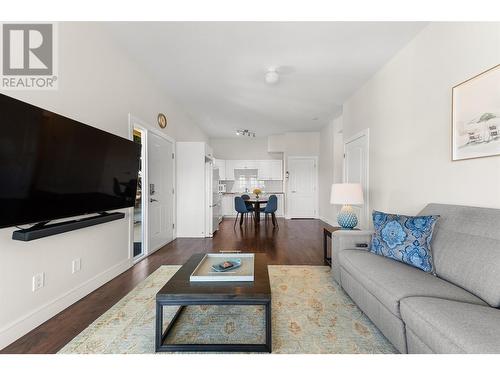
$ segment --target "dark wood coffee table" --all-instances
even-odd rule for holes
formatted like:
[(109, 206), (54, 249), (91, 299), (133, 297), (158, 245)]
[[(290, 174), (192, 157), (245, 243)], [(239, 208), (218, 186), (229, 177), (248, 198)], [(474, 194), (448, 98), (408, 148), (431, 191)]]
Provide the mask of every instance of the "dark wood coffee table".
[[(155, 346), (157, 352), (202, 351), (215, 351), (226, 352), (230, 351), (245, 352), (272, 352), (271, 331), (271, 293), (266, 259), (264, 254), (255, 254), (254, 271), (254, 282), (190, 282), (189, 277), (205, 254), (194, 254), (161, 289), (156, 296), (156, 323)], [(233, 344), (173, 344), (164, 342), (185, 307), (190, 305), (263, 305), (265, 309), (266, 340), (264, 344), (247, 344), (243, 343)], [(163, 306), (181, 306), (164, 332), (163, 330)]]

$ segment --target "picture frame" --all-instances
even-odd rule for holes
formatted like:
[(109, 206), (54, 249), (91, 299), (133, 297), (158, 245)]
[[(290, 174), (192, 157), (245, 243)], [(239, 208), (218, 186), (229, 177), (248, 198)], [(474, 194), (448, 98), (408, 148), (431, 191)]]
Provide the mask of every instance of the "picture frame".
[(500, 156), (500, 64), (499, 64), (457, 85), (452, 88), (452, 161), (456, 161), (495, 156)]

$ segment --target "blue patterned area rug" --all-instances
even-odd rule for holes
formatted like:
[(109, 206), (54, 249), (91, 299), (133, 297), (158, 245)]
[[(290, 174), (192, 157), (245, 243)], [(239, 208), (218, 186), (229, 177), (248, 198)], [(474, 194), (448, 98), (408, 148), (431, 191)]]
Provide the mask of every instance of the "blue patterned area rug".
[[(332, 279), (330, 268), (321, 266), (268, 266), (272, 292), (272, 319), (273, 353), (397, 353), (395, 349)], [(177, 270), (180, 266), (162, 266), (64, 347), (59, 353), (79, 354), (106, 353), (154, 353), (155, 294)], [(177, 343), (264, 343), (264, 309), (257, 306), (194, 306), (186, 308), (168, 339)], [(164, 321), (166, 326), (177, 309), (165, 309)]]

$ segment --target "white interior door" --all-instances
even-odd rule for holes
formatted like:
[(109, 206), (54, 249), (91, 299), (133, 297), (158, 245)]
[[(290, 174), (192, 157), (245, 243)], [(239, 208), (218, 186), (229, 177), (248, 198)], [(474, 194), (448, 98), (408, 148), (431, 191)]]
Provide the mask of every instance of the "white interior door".
[(287, 187), (287, 216), (290, 218), (317, 218), (317, 161), (315, 157), (289, 157), (287, 164), (288, 178)]
[(174, 179), (174, 161), (172, 157), (174, 151), (174, 147), (173, 143), (162, 137), (152, 132), (148, 132), (148, 199), (149, 197), (148, 206), (149, 252), (152, 252), (173, 240)]
[(358, 217), (360, 228), (367, 228), (369, 221), (369, 133), (368, 129), (345, 141), (344, 147), (344, 182), (349, 183), (360, 183), (363, 188), (364, 200), (364, 206), (353, 207)]

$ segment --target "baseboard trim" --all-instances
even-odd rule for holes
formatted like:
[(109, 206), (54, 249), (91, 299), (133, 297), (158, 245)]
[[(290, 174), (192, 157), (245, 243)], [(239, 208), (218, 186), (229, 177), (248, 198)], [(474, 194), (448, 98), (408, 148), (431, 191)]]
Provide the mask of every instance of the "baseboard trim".
[(205, 235), (188, 234), (181, 233), (179, 234), (178, 232), (177, 238), (205, 238)]
[(111, 267), (72, 289), (28, 313), (0, 329), (0, 349), (2, 349), (40, 325), (57, 314), (95, 290), (131, 267), (132, 263), (131, 259), (126, 259), (121, 262)]

